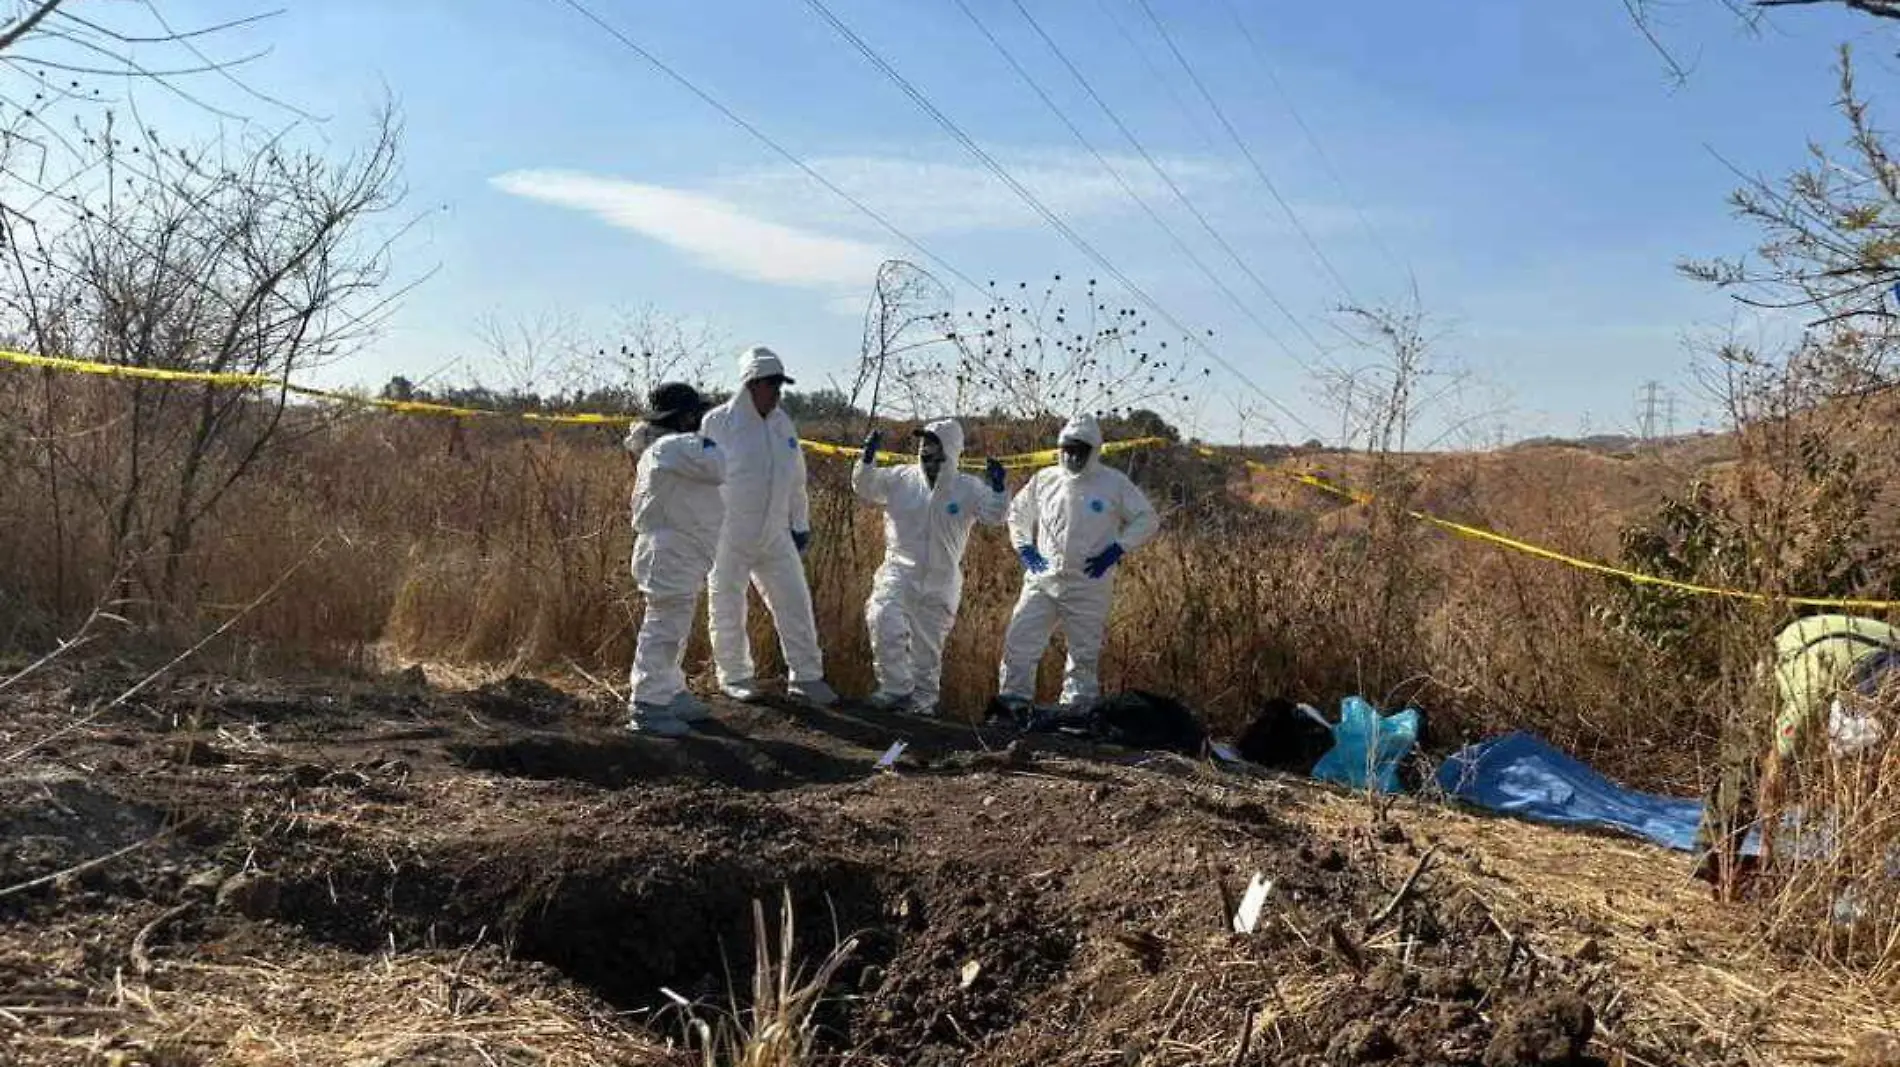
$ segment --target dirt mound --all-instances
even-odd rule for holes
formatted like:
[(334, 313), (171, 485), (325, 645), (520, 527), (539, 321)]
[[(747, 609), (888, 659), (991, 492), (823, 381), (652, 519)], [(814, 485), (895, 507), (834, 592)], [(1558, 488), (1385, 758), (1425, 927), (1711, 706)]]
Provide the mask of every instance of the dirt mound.
[[(351, 826), (259, 858), (284, 883), (275, 917), (322, 941), (363, 953), (487, 940), (550, 966), (623, 1010), (656, 1011), (675, 994), (716, 1004), (750, 973), (749, 903), (788, 890), (804, 934), (793, 956), (813, 962), (849, 936), (859, 945), (824, 1016), (831, 1046), (895, 1062), (1080, 1063), (1110, 1045), (1139, 1058), (1171, 1042), (1233, 1045), (1263, 1011), (1288, 1015), (1262, 1043), (1260, 1062), (1479, 1063), (1500, 1048), (1547, 1050), (1570, 1047), (1534, 1021), (1548, 994), (1574, 1002), (1588, 975), (1566, 961), (1538, 957), (1498, 926), (1475, 898), (1439, 898), (1426, 878), (1398, 898), (1379, 876), (1379, 852), (1410, 847), (1402, 835), (1368, 836), (1348, 850), (1310, 839), (1263, 808), (1132, 771), (1106, 784), (1097, 770), (1048, 760), (1018, 773), (979, 772), (958, 778), (886, 778), (777, 796), (654, 787), (609, 803), (538, 805), (540, 822), (507, 832), (442, 832), (397, 855)], [(1250, 936), (1232, 932), (1232, 901), (1254, 873), (1272, 880), (1267, 920)], [(1300, 1013), (1280, 1006), (1319, 989), (1327, 996)], [(1165, 990), (1173, 1013), (1157, 1034), (1152, 1017)], [(1582, 1063), (1579, 1044), (1566, 1054), (1527, 1062)], [(524, 797), (489, 812), (505, 822)]]
[[(59, 768), (44, 768), (0, 780), (0, 841), (7, 846), (0, 850), (0, 888), (78, 867), (153, 837), (163, 827), (163, 814), (151, 806), (127, 800), (76, 771)], [(92, 877), (95, 883), (111, 876), (104, 873)]]
[(541, 681), (517, 676), (512, 676), (501, 681), (486, 684), (466, 694), (462, 699), (474, 712), (519, 725), (532, 726), (554, 725), (574, 718), (581, 705), (575, 698)]
[[(960, 728), (841, 709), (814, 714), (719, 705), (716, 723), (681, 744), (634, 737), (619, 729), (617, 710), (514, 681), (472, 693), (323, 701), (295, 693), (316, 719), (261, 714), (269, 694), (229, 691), (184, 731), (133, 713), (47, 748), (46, 762), (0, 776), (0, 832), (10, 846), (1, 885), (141, 845), (174, 816), (192, 828), (118, 857), (92, 882), (48, 881), (0, 903), (0, 985), (44, 960), (27, 990), (35, 1011), (11, 1020), (33, 1062), (65, 1062), (73, 1048), (153, 1047), (184, 1034), (197, 1043), (174, 1062), (287, 1062), (256, 1054), (259, 1019), (306, 1062), (537, 1062), (667, 1062), (664, 1043), (684, 1035), (677, 997), (703, 1014), (747, 994), (754, 964), (753, 901), (776, 913), (784, 892), (799, 923), (790, 957), (807, 969), (846, 941), (855, 946), (817, 1009), (826, 1054), (888, 1064), (1587, 1064), (1624, 1025), (1629, 1003), (1607, 958), (1572, 958), (1499, 916), (1443, 852), (1391, 821), (1324, 833), (1286, 816), (1308, 788), (1220, 773), (1181, 756), (1137, 761), (1037, 739), (1040, 751)], [(1248, 933), (1234, 930), (1239, 901), (1256, 879), (1270, 886)], [(1619, 1036), (1615, 1047), (1655, 1064), (1687, 1062), (1673, 1050)], [(879, 753), (899, 737), (914, 745), (895, 774), (872, 770)], [(105, 765), (113, 772), (81, 776), (57, 766)], [(559, 1033), (561, 1054), (534, 1042)]]
[(585, 738), (561, 735), (543, 736), (452, 747), (451, 754), (469, 769), (540, 780), (581, 782), (608, 789), (643, 787), (662, 782), (699, 781), (753, 790), (778, 790), (811, 783), (847, 781), (863, 777), (863, 762), (842, 760), (821, 749), (774, 741), (734, 745), (714, 732), (704, 732), (664, 748), (624, 732), (616, 736)]

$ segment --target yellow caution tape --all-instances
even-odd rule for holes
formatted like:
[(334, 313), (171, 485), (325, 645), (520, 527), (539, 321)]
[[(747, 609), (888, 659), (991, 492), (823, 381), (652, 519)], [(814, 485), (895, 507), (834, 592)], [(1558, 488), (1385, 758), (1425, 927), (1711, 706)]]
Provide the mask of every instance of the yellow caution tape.
[(186, 371), (163, 368), (110, 364), (0, 350), (0, 363), (123, 379), (202, 384), (239, 389), (276, 389), (309, 398), (400, 413), (441, 415), (455, 417), (510, 417), (538, 423), (585, 425), (627, 425), (634, 421), (630, 416), (576, 413), (505, 412), (429, 402), (354, 395), (294, 384), (267, 375), (224, 372)]
[[(419, 401), (360, 396), (297, 385), (267, 375), (194, 371), (121, 365), (38, 355), (0, 349), (0, 363), (124, 379), (196, 383), (242, 389), (276, 389), (308, 398), (393, 412), (468, 418), (501, 417), (542, 424), (624, 427), (637, 420), (632, 416), (589, 413), (508, 412)], [(1635, 583), (1693, 594), (1756, 602), (1849, 610), (1900, 611), (1900, 601), (1845, 598), (1792, 597), (1685, 582), (1637, 572), (1572, 555), (1422, 511), (1407, 509), (1405, 515), (1459, 536), (1573, 568)], [(1371, 494), (1336, 484), (1311, 473), (1287, 471), (1252, 460), (1243, 461), (1250, 469), (1285, 478), (1352, 503), (1369, 504), (1377, 500)], [(998, 458), (1007, 470), (1041, 467), (1057, 463), (1059, 451), (1050, 449)], [(801, 439), (804, 449), (825, 457), (857, 459), (862, 448)], [(1106, 443), (1102, 453), (1110, 455), (1170, 445), (1166, 438), (1151, 437)], [(965, 458), (959, 466), (976, 470), (984, 468), (984, 458)], [(912, 456), (888, 453), (880, 457), (886, 463), (910, 462)], [(1209, 447), (1194, 446), (1196, 452), (1209, 460), (1223, 458)]]
[[(1406, 509), (1407, 516), (1459, 536), (1573, 568), (1652, 587), (1666, 588), (1690, 594), (1785, 605), (1883, 612), (1900, 610), (1900, 601), (1865, 599), (1786, 596), (1685, 582), (1617, 567), (1603, 562), (1578, 557), (1479, 527), (1462, 523), (1419, 510)], [(1377, 500), (1372, 494), (1333, 483), (1312, 473), (1281, 470), (1253, 460), (1243, 461), (1251, 469), (1287, 479), (1353, 503), (1370, 504)], [(1197, 450), (1204, 458), (1220, 458), (1214, 451), (1200, 446)]]
[(129, 366), (33, 355), (16, 351), (0, 350), (0, 360), (17, 365), (120, 378), (183, 382), (199, 382), (245, 388), (268, 388), (278, 384), (275, 379), (259, 375), (183, 371), (160, 368)]
[[(1059, 459), (1059, 452), (1056, 448), (995, 458), (1008, 470), (1032, 469), (1054, 465)], [(808, 452), (830, 458), (861, 460), (862, 446), (850, 446), (802, 439), (801, 444)], [(1171, 445), (1171, 441), (1161, 437), (1146, 437), (1105, 443), (1102, 448), (1103, 455), (1114, 455)], [(882, 465), (899, 465), (914, 462), (914, 453), (881, 450), (877, 458)], [(959, 468), (976, 471), (985, 469), (988, 457), (965, 457), (959, 463)]]
[[(277, 389), (307, 398), (398, 413), (463, 418), (512, 418), (540, 424), (623, 427), (637, 421), (637, 417), (618, 414), (510, 412), (421, 401), (370, 397), (297, 385), (267, 375), (178, 370), (104, 363), (0, 350), (0, 362), (67, 372), (126, 379), (199, 384), (242, 389)], [(1024, 469), (1055, 464), (1058, 454), (1054, 449), (998, 458), (1007, 469)], [(857, 459), (862, 448), (801, 439), (801, 445), (809, 452), (827, 457)], [(1103, 454), (1116, 454), (1169, 444), (1165, 438), (1144, 438), (1105, 444)], [(959, 465), (972, 470), (982, 470), (986, 462), (980, 458), (967, 458)], [(908, 462), (911, 457), (900, 454), (884, 454), (883, 461), (895, 463)]]
[[(1153, 448), (1167, 447), (1175, 443), (1164, 437), (1146, 437), (1104, 443), (1101, 450), (1103, 455), (1118, 455)], [(1059, 461), (1060, 453), (1058, 449), (1049, 449), (1001, 458), (1005, 467), (1012, 469), (1020, 467), (1040, 467), (1052, 465)]]

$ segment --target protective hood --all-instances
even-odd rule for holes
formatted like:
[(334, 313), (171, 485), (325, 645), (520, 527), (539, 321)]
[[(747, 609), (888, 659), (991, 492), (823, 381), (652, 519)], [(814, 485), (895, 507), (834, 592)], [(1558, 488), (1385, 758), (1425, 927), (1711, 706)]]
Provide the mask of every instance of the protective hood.
[[(1081, 413), (1074, 416), (1065, 424), (1058, 437), (1058, 449), (1062, 444), (1072, 441), (1078, 441), (1091, 445), (1091, 452), (1082, 475), (1091, 472), (1100, 464), (1103, 436), (1099, 423), (1092, 414)], [(1064, 474), (1069, 473), (1064, 466)]]
[(953, 419), (940, 419), (926, 423), (921, 429), (920, 433), (933, 435), (941, 442), (945, 455), (945, 470), (951, 472), (956, 470), (965, 446), (964, 434), (958, 422)]
[(739, 382), (741, 389), (752, 381), (773, 377), (783, 378), (786, 385), (795, 384), (794, 380), (785, 375), (783, 363), (776, 353), (764, 346), (754, 346), (742, 352), (739, 362)]
[(781, 404), (763, 417), (744, 389), (704, 416), (700, 435), (715, 441), (726, 457), (724, 490), (727, 510), (722, 542), (725, 548), (747, 552), (765, 551), (787, 536), (787, 530), (809, 531), (809, 499), (804, 461), (795, 423)]

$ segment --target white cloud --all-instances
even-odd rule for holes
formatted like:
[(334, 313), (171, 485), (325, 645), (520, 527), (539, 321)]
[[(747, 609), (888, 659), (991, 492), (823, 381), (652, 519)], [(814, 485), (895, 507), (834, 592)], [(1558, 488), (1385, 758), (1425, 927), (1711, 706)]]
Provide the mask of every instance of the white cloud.
[[(532, 168), (499, 175), (491, 182), (507, 193), (582, 211), (680, 250), (710, 269), (752, 281), (826, 291), (828, 312), (847, 317), (860, 316), (862, 295), (894, 242), (856, 208), (794, 166), (776, 165), (723, 173), (689, 189), (648, 184), (574, 171)], [(1046, 236), (1047, 222), (986, 167), (914, 153), (823, 157), (810, 164), (829, 181), (903, 230), (931, 242), (939, 236), (978, 233)], [(1203, 237), (1163, 178), (1138, 155), (1107, 155), (1112, 175), (1091, 154), (1058, 150), (1012, 150), (991, 153), (1056, 214), (1096, 235), (1127, 220), (1134, 234), (1152, 236), (1124, 184), (1168, 219), (1177, 233), (1198, 246)], [(1242, 247), (1275, 247), (1289, 231), (1279, 211), (1267, 203), (1251, 171), (1218, 157), (1159, 157), (1156, 163), (1217, 229)], [(1297, 204), (1308, 229), (1321, 237), (1354, 240), (1362, 233), (1348, 211), (1327, 204)]]
[(561, 170), (522, 170), (499, 175), (491, 183), (506, 193), (589, 213), (614, 226), (634, 231), (683, 251), (707, 267), (747, 279), (777, 285), (818, 288), (862, 288), (870, 283), (886, 254), (876, 245), (773, 222), (757, 217), (724, 200), (706, 194)]
[[(876, 209), (905, 231), (921, 234), (980, 231), (1033, 230), (1046, 225), (1033, 208), (983, 165), (890, 156), (841, 156), (812, 160), (812, 167), (846, 192)], [(1177, 207), (1165, 182), (1139, 156), (1104, 156), (1122, 180), (1118, 182), (1092, 155), (1048, 151), (993, 154), (1009, 173), (1054, 212), (1069, 221), (1135, 211), (1122, 182), (1160, 211)], [(867, 221), (856, 210), (794, 167), (781, 165), (728, 175), (713, 183), (719, 193), (740, 203), (812, 225), (860, 228)], [(1156, 162), (1196, 205), (1238, 180), (1240, 172), (1224, 162), (1170, 157)]]

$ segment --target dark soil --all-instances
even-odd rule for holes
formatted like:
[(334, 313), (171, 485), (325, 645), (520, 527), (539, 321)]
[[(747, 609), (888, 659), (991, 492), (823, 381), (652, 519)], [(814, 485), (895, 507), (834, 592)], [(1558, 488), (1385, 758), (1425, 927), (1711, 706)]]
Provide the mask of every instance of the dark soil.
[[(756, 900), (774, 931), (783, 898), (798, 921), (793, 956), (807, 968), (848, 940), (852, 950), (819, 1012), (826, 1049), (866, 1064), (1586, 1064), (1607, 1053), (1597, 1022), (1615, 1020), (1609, 963), (1542, 955), (1476, 898), (1427, 872), (1401, 900), (1394, 893), (1422, 850), (1401, 827), (1321, 841), (1275, 812), (1294, 786), (1164, 756), (1150, 762), (1043, 741), (1039, 752), (959, 726), (845, 710), (826, 713), (719, 705), (716, 722), (684, 742), (636, 738), (619, 729), (619, 711), (521, 680), (463, 693), (432, 693), (405, 682), (259, 686), (206, 677), (182, 682), (0, 770), (0, 889), (148, 843), (80, 874), (0, 898), (0, 946), (92, 945), (33, 974), (28, 950), (1, 955), (0, 1001), (102, 1006), (128, 972), (185, 982), (192, 962), (300, 953), (331, 961), (448, 953), (501, 987), (555, 982), (639, 1020), (678, 997), (717, 1005), (749, 995)], [(63, 722), (73, 693), (111, 680), (83, 677), (8, 700), (0, 739), (9, 750)], [(19, 1062), (52, 1062), (95, 1022), (84, 1015), (0, 1022)], [(1274, 884), (1254, 933), (1233, 932), (1232, 905), (1256, 873)], [(894, 773), (873, 771), (875, 758), (898, 738), (912, 745)], [(446, 1051), (402, 1062), (465, 1062)], [(1650, 1048), (1645, 1062), (1677, 1062)]]

